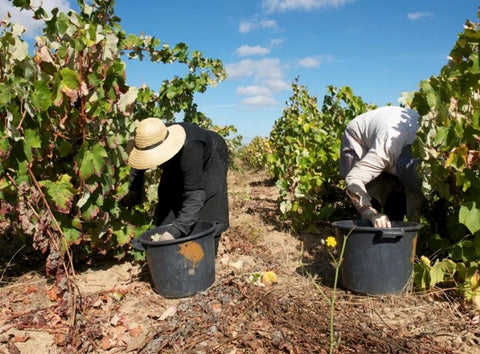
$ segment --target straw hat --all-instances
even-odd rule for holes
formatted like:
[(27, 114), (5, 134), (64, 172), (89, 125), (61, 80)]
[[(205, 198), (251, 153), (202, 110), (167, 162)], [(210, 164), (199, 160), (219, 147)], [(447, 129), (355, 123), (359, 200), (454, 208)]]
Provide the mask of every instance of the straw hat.
[(135, 130), (134, 145), (128, 157), (128, 163), (131, 167), (142, 170), (149, 169), (160, 165), (169, 160), (182, 148), (185, 141), (186, 135), (184, 128), (178, 124), (174, 124), (167, 127), (159, 118), (150, 117), (140, 121)]

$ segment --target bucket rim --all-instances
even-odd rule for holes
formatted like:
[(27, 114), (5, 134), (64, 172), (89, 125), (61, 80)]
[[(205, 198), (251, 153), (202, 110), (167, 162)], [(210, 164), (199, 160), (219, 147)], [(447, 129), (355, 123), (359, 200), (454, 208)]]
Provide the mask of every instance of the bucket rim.
[(393, 232), (398, 231), (408, 232), (413, 231), (417, 231), (424, 227), (422, 223), (408, 222), (392, 221), (392, 228), (379, 228), (365, 225), (369, 221), (361, 220), (340, 220), (332, 223), (332, 226), (341, 229), (346, 229), (351, 230), (355, 225), (355, 230), (362, 231), (376, 232), (381, 231)]
[(198, 221), (212, 225), (207, 229), (198, 233), (184, 237), (176, 239), (163, 241), (153, 241), (146, 238), (150, 238), (152, 234), (154, 234), (156, 229), (159, 232), (164, 232), (166, 228), (168, 228), (171, 224), (162, 225), (151, 229), (146, 231), (139, 236), (138, 239), (142, 246), (154, 246), (156, 247), (169, 245), (191, 241), (202, 237), (208, 234), (213, 234), (216, 229), (216, 225), (209, 222)]

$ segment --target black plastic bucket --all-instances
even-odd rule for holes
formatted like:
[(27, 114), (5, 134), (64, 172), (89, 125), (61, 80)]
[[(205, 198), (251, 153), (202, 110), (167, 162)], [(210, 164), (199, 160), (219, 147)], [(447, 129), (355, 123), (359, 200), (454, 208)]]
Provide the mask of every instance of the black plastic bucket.
[(132, 241), (134, 248), (145, 251), (147, 261), (155, 290), (159, 294), (167, 298), (177, 298), (186, 297), (209, 288), (215, 280), (215, 255), (214, 236), (216, 228), (212, 223), (204, 222), (197, 222), (189, 236), (178, 239), (166, 241), (151, 241), (151, 235), (163, 233), (170, 225), (164, 225), (147, 231), (139, 236), (136, 240)]
[(375, 228), (367, 221), (359, 221), (345, 220), (332, 223), (335, 229), (338, 247), (341, 248), (344, 236), (350, 233), (345, 246), (343, 261), (340, 267), (341, 282), (343, 287), (356, 293), (377, 295), (388, 294), (398, 294), (405, 293), (408, 289), (412, 279), (417, 239), (417, 232), (424, 226), (418, 223), (404, 222), (392, 222), (392, 228)]

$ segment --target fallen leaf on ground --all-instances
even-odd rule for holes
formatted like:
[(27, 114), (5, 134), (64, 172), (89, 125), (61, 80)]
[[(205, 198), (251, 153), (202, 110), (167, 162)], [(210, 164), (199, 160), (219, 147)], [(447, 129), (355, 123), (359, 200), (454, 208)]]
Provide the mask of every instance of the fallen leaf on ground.
[(164, 320), (169, 317), (174, 316), (176, 314), (177, 308), (176, 306), (172, 306), (168, 308), (167, 308), (162, 314), (159, 318), (159, 320)]
[(137, 326), (133, 328), (129, 328), (128, 331), (130, 335), (130, 336), (135, 337), (137, 337), (142, 331), (142, 330), (140, 326), (141, 325), (137, 325)]
[(11, 343), (26, 342), (29, 338), (29, 336), (27, 335), (20, 337), (19, 336), (15, 336), (12, 338), (10, 340)]
[(262, 277), (262, 283), (269, 286), (270, 285), (272, 285), (278, 282), (278, 279), (276, 273), (272, 271), (268, 271), (264, 273)]
[(49, 288), (46, 289), (46, 292), (49, 298), (52, 302), (54, 302), (58, 301), (58, 298), (57, 289), (54, 285), (53, 287)]
[(100, 342), (100, 346), (103, 350), (107, 350), (112, 348), (116, 345), (116, 341), (111, 338), (112, 337), (106, 336), (105, 337), (104, 336)]

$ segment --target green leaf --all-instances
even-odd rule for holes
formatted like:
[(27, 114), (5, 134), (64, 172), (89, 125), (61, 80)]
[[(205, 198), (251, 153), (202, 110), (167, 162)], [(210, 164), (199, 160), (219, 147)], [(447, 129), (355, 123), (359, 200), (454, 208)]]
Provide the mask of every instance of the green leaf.
[(434, 139), (434, 143), (438, 145), (439, 145), (443, 144), (446, 140), (448, 132), (448, 128), (444, 127), (441, 126), (437, 128), (437, 131)]
[(39, 7), (34, 13), (34, 19), (39, 20), (43, 19), (48, 17), (48, 15), (46, 11), (41, 7)]
[(473, 242), (475, 249), (478, 255), (479, 254), (480, 256), (480, 233), (476, 233), (478, 234), (475, 234), (474, 240)]
[(83, 212), (83, 218), (84, 216), (85, 220), (90, 221), (94, 219), (98, 214), (100, 212), (100, 208), (95, 204), (94, 203), (90, 203), (88, 207)]
[(35, 148), (40, 148), (41, 146), (41, 140), (39, 136), (38, 137), (37, 132), (31, 129), (26, 129), (25, 131), (24, 152), (26, 156), (28, 161), (32, 161), (32, 149)]
[(70, 22), (68, 17), (63, 13), (62, 13), (57, 17), (56, 24), (57, 22), (57, 27), (60, 34), (64, 34), (69, 28)]
[(31, 98), (33, 105), (40, 111), (45, 111), (51, 106), (52, 102), (51, 97), (51, 93), (50, 89), (45, 82), (41, 81), (34, 82), (34, 87), (35, 91), (33, 91)]
[(465, 225), (470, 231), (473, 234), (480, 230), (480, 208), (478, 208), (476, 201), (467, 201), (460, 207), (459, 216), (459, 222)]
[(464, 145), (462, 145), (451, 152), (445, 163), (445, 167), (452, 167), (459, 171), (461, 171), (464, 169), (468, 153), (468, 148)]
[(69, 89), (76, 90), (79, 88), (80, 84), (78, 76), (76, 72), (72, 70), (67, 68), (63, 68), (60, 72), (60, 74), (62, 78), (62, 82), (65, 86), (69, 88)]
[(22, 8), (27, 9), (30, 7), (30, 0), (13, 0), (13, 4), (14, 6)]
[(135, 234), (135, 228), (131, 225), (121, 225), (121, 227), (117, 229), (114, 229), (113, 232), (116, 237), (118, 245), (122, 246), (130, 242), (130, 241)]
[(94, 174), (100, 176), (105, 163), (104, 159), (108, 156), (107, 152), (105, 150), (101, 145), (97, 143), (91, 149), (87, 149), (86, 146), (83, 150), (83, 155), (80, 162), (80, 175), (83, 179), (87, 179)]
[(456, 264), (452, 260), (446, 259), (444, 260), (435, 262), (435, 263), (430, 270), (430, 286), (434, 286), (446, 280), (452, 279), (456, 269)]
[(64, 157), (68, 155), (72, 150), (72, 144), (62, 138), (60, 138), (57, 145), (59, 151), (60, 157)]
[(93, 73), (88, 74), (88, 76), (87, 76), (89, 84), (94, 87), (97, 87), (101, 81), (101, 80), (96, 72), (91, 72)]
[(11, 95), (9, 87), (4, 83), (0, 83), (0, 106), (3, 106), (9, 103), (11, 99)]
[(421, 290), (425, 290), (429, 284), (429, 269), (428, 269), (424, 266), (422, 264), (416, 263), (414, 266), (414, 282), (417, 287)]
[(56, 210), (62, 213), (69, 213), (71, 209), (74, 195), (74, 188), (70, 181), (71, 181), (71, 177), (63, 173), (56, 182), (49, 181), (51, 180), (40, 181), (39, 184), (47, 189), (47, 194), (49, 197), (49, 201), (55, 206)]
[(462, 240), (453, 245), (453, 246), (450, 252), (449, 251), (450, 257), (454, 260), (459, 261), (468, 262), (474, 259), (474, 257), (475, 251), (473, 242), (469, 240)]
[(65, 240), (68, 246), (69, 246), (74, 243), (76, 243), (79, 239), (81, 235), (81, 232), (74, 228), (62, 228), (63, 233), (65, 237)]
[(3, 131), (0, 131), (0, 160), (3, 160), (9, 157), (11, 147), (10, 142), (10, 141), (6, 135)]

